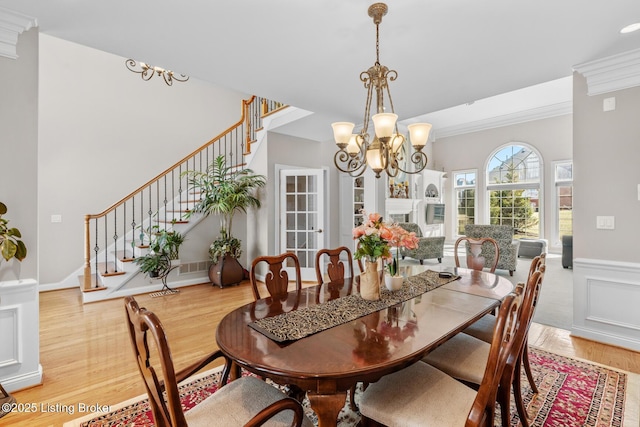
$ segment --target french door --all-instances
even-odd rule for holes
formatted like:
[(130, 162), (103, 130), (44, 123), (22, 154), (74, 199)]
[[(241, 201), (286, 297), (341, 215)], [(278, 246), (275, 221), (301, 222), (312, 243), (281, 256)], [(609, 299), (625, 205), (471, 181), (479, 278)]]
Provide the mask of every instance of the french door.
[[(315, 257), (317, 250), (325, 246), (324, 189), (324, 171), (320, 169), (288, 169), (280, 171), (280, 253), (291, 252), (296, 254), (300, 263), (302, 280), (310, 281), (316, 279), (315, 270)], [(293, 268), (289, 269), (290, 278), (294, 272)]]

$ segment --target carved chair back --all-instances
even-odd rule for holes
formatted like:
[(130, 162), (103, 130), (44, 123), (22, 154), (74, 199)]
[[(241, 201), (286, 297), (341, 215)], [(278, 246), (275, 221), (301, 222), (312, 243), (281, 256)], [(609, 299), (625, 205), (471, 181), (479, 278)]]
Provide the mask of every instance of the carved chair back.
[(250, 280), (254, 294), (255, 300), (261, 299), (256, 278), (256, 268), (262, 263), (267, 263), (268, 269), (264, 281), (270, 297), (281, 299), (287, 297), (289, 282), (289, 275), (286, 269), (288, 267), (294, 267), (295, 290), (301, 291), (301, 279), (300, 264), (297, 256), (292, 251), (278, 255), (272, 256), (263, 256), (255, 258), (252, 263), (250, 273)]

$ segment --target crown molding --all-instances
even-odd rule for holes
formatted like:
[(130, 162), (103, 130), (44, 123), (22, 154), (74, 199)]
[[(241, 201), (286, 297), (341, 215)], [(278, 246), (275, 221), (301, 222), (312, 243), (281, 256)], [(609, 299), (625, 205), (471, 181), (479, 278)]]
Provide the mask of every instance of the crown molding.
[(23, 32), (37, 26), (37, 19), (0, 7), (0, 56), (12, 59), (18, 59), (17, 50), (18, 36)]
[(527, 110), (514, 112), (509, 114), (502, 115), (479, 120), (436, 129), (434, 131), (436, 139), (475, 132), (532, 121), (555, 117), (563, 115), (572, 114), (573, 110), (573, 104), (571, 100), (559, 103), (553, 104)]
[(640, 49), (634, 50), (574, 66), (574, 70), (586, 77), (588, 88), (587, 92), (589, 96), (596, 95), (629, 88), (631, 87), (640, 86)]

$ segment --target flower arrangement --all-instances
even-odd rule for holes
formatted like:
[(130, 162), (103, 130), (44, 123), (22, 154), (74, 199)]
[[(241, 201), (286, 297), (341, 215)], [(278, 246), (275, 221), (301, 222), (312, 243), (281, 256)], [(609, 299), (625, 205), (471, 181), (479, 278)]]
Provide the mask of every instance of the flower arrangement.
[(382, 216), (377, 213), (366, 214), (363, 210), (362, 212), (365, 219), (363, 223), (353, 229), (353, 238), (359, 240), (359, 244), (354, 254), (354, 259), (360, 259), (365, 257), (370, 261), (374, 261), (379, 258), (391, 259), (391, 255), (389, 246), (389, 242), (393, 237), (392, 232), (388, 225), (384, 222)]
[[(364, 257), (371, 261), (381, 258), (391, 261), (388, 266), (389, 271), (392, 276), (396, 276), (398, 263), (399, 251), (399, 247), (405, 247), (409, 249), (415, 249), (419, 243), (415, 233), (406, 231), (396, 223), (388, 223), (384, 222), (382, 216), (378, 213), (367, 214), (362, 210), (365, 219), (363, 223), (353, 229), (353, 238), (359, 240), (359, 244), (357, 249), (354, 254), (355, 259), (360, 259)], [(390, 247), (397, 247), (395, 259), (391, 254)]]
[(397, 224), (393, 224), (392, 228), (392, 238), (389, 242), (390, 246), (396, 247), (395, 256), (390, 264), (388, 264), (388, 269), (391, 276), (398, 276), (398, 271), (400, 248), (403, 247), (407, 249), (417, 249), (419, 241), (418, 238), (414, 232), (408, 232)]

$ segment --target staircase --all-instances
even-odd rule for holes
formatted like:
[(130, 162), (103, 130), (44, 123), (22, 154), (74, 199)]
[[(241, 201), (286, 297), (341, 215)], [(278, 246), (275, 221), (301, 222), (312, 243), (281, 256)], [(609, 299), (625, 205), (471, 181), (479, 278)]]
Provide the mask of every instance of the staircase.
[[(142, 274), (133, 260), (148, 251), (148, 238), (139, 231), (154, 227), (168, 231), (175, 230), (186, 236), (205, 217), (195, 213), (185, 220), (185, 215), (199, 199), (199, 195), (188, 188), (185, 172), (191, 170), (204, 171), (217, 156), (224, 156), (227, 164), (242, 169), (249, 167), (256, 150), (265, 139), (269, 129), (305, 116), (308, 112), (254, 96), (242, 102), (242, 112), (240, 120), (223, 132), (166, 170), (99, 214), (89, 214), (85, 216), (85, 265), (62, 282), (62, 287), (73, 287), (72, 282), (79, 279), (84, 303), (159, 290), (164, 286), (160, 281), (139, 280)], [(171, 284), (172, 287), (201, 283), (208, 280), (206, 271), (201, 278)]]

